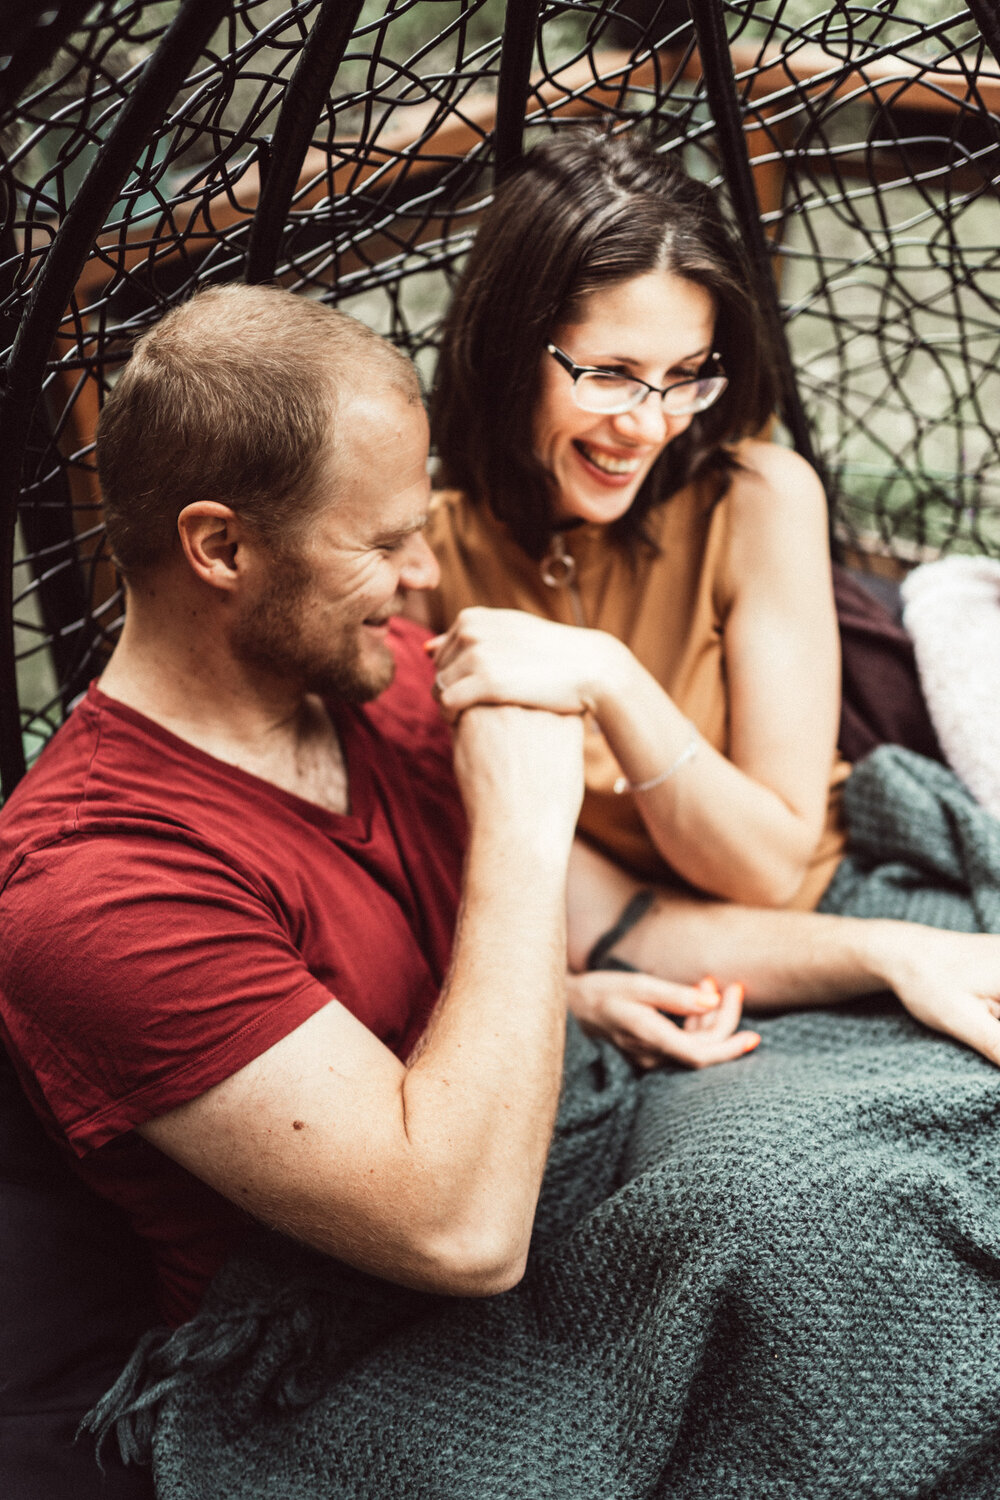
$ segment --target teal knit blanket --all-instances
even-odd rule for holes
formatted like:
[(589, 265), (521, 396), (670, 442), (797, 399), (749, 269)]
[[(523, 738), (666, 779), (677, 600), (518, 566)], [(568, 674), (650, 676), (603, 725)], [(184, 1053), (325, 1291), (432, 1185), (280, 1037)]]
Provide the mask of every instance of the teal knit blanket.
[[(1000, 1071), (975, 1054), (920, 1028), (885, 995), (847, 1006), (762, 1019), (762, 1046), (742, 1061), (696, 1073), (664, 1068), (638, 1079), (615, 1050), (569, 1030), (563, 1098), (524, 1282), (497, 1299), (449, 1300), (396, 1288), (264, 1233), (217, 1278), (198, 1317), (171, 1336), (149, 1336), (93, 1420), (132, 1456), (152, 1460), (161, 1500), (771, 1500), (994, 1500), (1000, 1491)], [(854, 842), (824, 905), (860, 915), (912, 916), (955, 928), (1000, 930), (1000, 825), (977, 807), (949, 773), (904, 751), (879, 750), (852, 775), (846, 795)]]

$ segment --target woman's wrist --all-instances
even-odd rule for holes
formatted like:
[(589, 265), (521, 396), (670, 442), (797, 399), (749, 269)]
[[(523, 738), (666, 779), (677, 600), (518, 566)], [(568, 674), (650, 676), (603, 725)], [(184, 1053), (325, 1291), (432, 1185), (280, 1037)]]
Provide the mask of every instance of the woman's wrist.
[(639, 677), (644, 671), (628, 647), (616, 637), (606, 631), (591, 631), (592, 639), (591, 669), (580, 693), (585, 706), (601, 724), (629, 707), (634, 700)]
[(886, 988), (898, 994), (905, 985), (908, 974), (915, 962), (919, 965), (919, 929), (908, 923), (887, 919), (870, 919), (858, 918), (856, 922), (853, 946), (855, 961), (864, 976), (872, 981), (872, 988)]
[(658, 784), (689, 760), (702, 743), (701, 737), (659, 684), (623, 643), (608, 634), (608, 649), (595, 654), (600, 666), (593, 679), (593, 702), (588, 704), (622, 767), (625, 787), (650, 782)]

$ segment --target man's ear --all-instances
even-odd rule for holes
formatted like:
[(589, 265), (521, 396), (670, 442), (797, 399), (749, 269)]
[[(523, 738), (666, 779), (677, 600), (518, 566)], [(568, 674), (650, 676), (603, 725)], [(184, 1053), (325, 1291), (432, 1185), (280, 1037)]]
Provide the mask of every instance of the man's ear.
[(239, 549), (245, 539), (245, 532), (239, 518), (231, 508), (219, 502), (205, 500), (191, 503), (182, 509), (177, 518), (178, 535), (187, 562), (197, 576), (211, 586), (229, 591), (236, 582), (239, 570), (238, 557)]

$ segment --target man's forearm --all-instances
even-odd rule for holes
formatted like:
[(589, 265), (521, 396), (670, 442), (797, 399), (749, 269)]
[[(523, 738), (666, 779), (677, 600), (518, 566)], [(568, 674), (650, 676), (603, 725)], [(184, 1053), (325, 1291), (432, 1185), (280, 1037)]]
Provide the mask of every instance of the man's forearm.
[(578, 718), (506, 707), (471, 709), (456, 729), (456, 764), (469, 818), (470, 835), (460, 915), (451, 971), (423, 1045), (400, 1082), (400, 1101), (409, 1157), (426, 1188), (413, 1196), (429, 1219), (418, 1238), (431, 1258), (462, 1262), (498, 1263), (498, 1285), (517, 1279), (527, 1248), (558, 1100), (565, 1029), (566, 887), (568, 862), (582, 791), (582, 725)]
[(473, 835), (467, 863), (464, 899), (449, 978), (423, 1043), (411, 1063), (402, 1086), (405, 1127), (415, 1155), (441, 1184), (439, 1204), (443, 1234), (476, 1240), (494, 1233), (526, 1250), (559, 1096), (565, 1025), (565, 870), (568, 851), (542, 847), (536, 834), (521, 836), (507, 825), (496, 834)]
[(515, 708), (470, 710), (455, 733), (455, 757), (470, 827), (461, 916), (451, 971), (422, 1048), (404, 1064), (335, 998), (219, 1085), (140, 1128), (148, 1140), (243, 1208), (329, 1254), (404, 1284), (455, 1295), (486, 1295), (513, 1286), (523, 1271), (559, 1091), (565, 1016), (564, 988), (566, 870), (582, 793), (582, 724)]

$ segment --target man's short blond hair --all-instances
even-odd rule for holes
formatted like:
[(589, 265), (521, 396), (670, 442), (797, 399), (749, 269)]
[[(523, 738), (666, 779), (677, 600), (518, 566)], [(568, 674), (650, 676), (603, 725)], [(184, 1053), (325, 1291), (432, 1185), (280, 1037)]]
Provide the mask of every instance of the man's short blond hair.
[(97, 431), (97, 462), (109, 541), (119, 567), (127, 577), (162, 566), (177, 545), (177, 516), (187, 504), (212, 499), (228, 506), (278, 548), (296, 543), (337, 467), (342, 440), (337, 430), (337, 411), (347, 395), (393, 388), (411, 402), (420, 399), (415, 370), (400, 352), (361, 323), (317, 302), (271, 287), (235, 285), (204, 290), (177, 307), (137, 341), (129, 363), (105, 403)]

